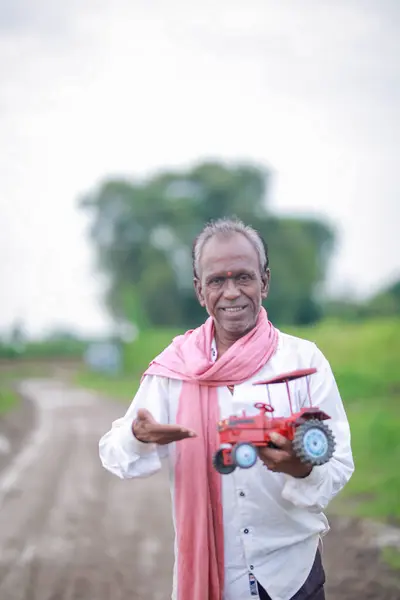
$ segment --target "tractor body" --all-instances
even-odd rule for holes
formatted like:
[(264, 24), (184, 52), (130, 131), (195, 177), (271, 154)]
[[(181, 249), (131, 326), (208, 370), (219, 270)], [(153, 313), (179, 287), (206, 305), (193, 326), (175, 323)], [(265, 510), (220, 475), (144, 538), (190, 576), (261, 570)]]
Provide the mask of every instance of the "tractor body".
[[(333, 436), (331, 431), (323, 422), (331, 417), (314, 405), (303, 407), (300, 411), (293, 413), (290, 398), (290, 392), (287, 384), (291, 412), (290, 416), (280, 417), (271, 416), (275, 409), (270, 404), (258, 403), (254, 406), (260, 410), (257, 415), (247, 415), (244, 410), (241, 415), (233, 415), (225, 419), (220, 420), (217, 425), (220, 447), (214, 457), (214, 466), (221, 474), (229, 474), (238, 466), (242, 468), (249, 468), (255, 464), (258, 455), (257, 448), (266, 446), (274, 447), (271, 437), (271, 433), (278, 433), (292, 442), (295, 451), (303, 462), (308, 462), (314, 465), (324, 464), (332, 456), (335, 445)], [(259, 382), (256, 384), (287, 383), (292, 379), (315, 373), (315, 368), (304, 371), (296, 371), (273, 379), (266, 382)]]

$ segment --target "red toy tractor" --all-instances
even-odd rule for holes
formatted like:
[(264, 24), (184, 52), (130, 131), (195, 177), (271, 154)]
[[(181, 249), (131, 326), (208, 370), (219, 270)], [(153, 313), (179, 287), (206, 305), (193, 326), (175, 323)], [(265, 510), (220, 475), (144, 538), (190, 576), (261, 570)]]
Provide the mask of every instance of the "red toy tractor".
[(240, 416), (232, 416), (219, 422), (217, 427), (221, 446), (212, 459), (214, 467), (220, 474), (230, 474), (238, 467), (246, 469), (251, 467), (256, 463), (258, 456), (257, 447), (269, 446), (275, 447), (270, 438), (272, 432), (279, 433), (293, 442), (293, 449), (302, 462), (316, 466), (321, 465), (329, 461), (335, 451), (335, 443), (332, 431), (323, 421), (330, 418), (325, 412), (312, 405), (309, 385), (307, 385), (310, 406), (302, 408), (299, 412), (293, 414), (289, 385), (289, 381), (314, 374), (317, 369), (309, 368), (290, 372), (265, 381), (258, 382), (254, 385), (266, 385), (269, 394), (269, 385), (285, 383), (287, 391), (291, 415), (287, 417), (272, 417), (274, 410), (271, 404), (256, 403), (255, 407), (259, 409), (259, 413), (254, 416), (246, 415), (244, 410)]

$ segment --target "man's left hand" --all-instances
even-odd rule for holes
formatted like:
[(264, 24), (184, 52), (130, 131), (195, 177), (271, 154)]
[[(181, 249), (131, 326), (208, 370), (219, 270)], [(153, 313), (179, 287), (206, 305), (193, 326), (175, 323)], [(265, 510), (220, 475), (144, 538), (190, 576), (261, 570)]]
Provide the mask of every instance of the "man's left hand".
[(271, 433), (271, 441), (279, 448), (260, 447), (258, 450), (260, 458), (264, 463), (268, 469), (274, 472), (284, 473), (297, 478), (302, 478), (306, 477), (311, 473), (312, 465), (302, 462), (295, 454), (293, 450), (292, 442), (280, 434), (275, 433)]

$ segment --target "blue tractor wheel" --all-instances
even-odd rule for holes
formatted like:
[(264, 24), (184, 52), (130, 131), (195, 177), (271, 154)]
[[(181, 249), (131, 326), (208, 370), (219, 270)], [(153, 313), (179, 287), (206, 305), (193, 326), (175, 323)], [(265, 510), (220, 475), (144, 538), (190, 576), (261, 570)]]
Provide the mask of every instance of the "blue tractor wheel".
[(240, 442), (233, 448), (232, 454), (233, 462), (239, 467), (243, 469), (251, 468), (256, 463), (258, 456), (257, 450), (253, 444), (244, 442)]
[(318, 466), (324, 464), (329, 461), (333, 454), (335, 449), (335, 443), (333, 434), (329, 427), (324, 423), (317, 419), (311, 419), (297, 427), (293, 441), (293, 448), (296, 454), (304, 463), (308, 463), (314, 466)]

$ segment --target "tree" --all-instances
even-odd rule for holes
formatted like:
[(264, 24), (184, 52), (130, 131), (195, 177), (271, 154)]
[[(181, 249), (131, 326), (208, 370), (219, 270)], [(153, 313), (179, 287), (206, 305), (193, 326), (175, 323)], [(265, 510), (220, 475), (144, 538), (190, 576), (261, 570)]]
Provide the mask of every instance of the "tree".
[(400, 316), (400, 280), (397, 280), (384, 288), (377, 293), (370, 299), (366, 303), (364, 310), (365, 314), (370, 317), (375, 317)]
[(333, 234), (327, 225), (317, 220), (278, 217), (269, 212), (267, 202), (271, 176), (268, 170), (249, 164), (228, 165), (217, 162), (205, 162), (186, 171), (164, 172), (144, 181), (108, 180), (81, 200), (80, 206), (91, 214), (90, 236), (96, 251), (98, 268), (108, 277), (107, 305), (116, 319), (125, 319), (149, 325), (189, 327), (195, 326), (204, 320), (204, 311), (198, 304), (193, 291), (191, 257), (192, 241), (207, 221), (223, 217), (236, 216), (258, 229), (268, 243), (272, 270), (271, 292), (267, 302), (268, 310), (275, 323), (308, 323), (318, 318), (319, 312), (316, 294), (323, 279), (333, 243)]

